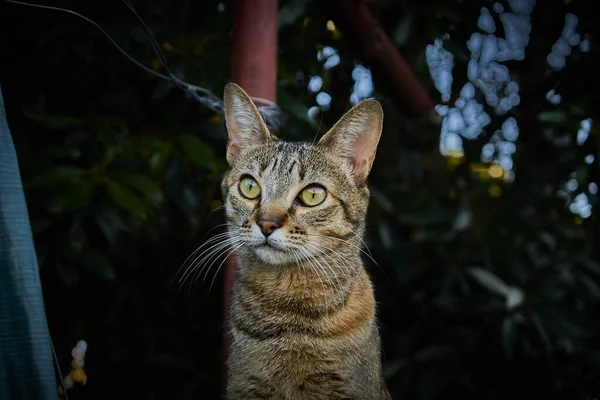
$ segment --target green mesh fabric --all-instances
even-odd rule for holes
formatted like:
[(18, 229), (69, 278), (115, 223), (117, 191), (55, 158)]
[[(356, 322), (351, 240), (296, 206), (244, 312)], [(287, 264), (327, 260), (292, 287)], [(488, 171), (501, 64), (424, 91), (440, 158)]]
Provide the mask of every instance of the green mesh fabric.
[(45, 313), (37, 262), (18, 164), (14, 146), (7, 122), (1, 89), (0, 92), (0, 400), (23, 400), (28, 399), (51, 400), (58, 399), (58, 394), (51, 345)]

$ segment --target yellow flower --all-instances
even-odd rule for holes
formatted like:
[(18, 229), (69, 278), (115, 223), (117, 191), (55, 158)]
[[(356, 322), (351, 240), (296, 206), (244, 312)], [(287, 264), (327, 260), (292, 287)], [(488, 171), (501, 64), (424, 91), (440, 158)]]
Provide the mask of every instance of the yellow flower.
[(71, 375), (72, 375), (74, 381), (79, 382), (83, 385), (85, 385), (87, 381), (87, 377), (83, 369), (79, 368), (78, 368), (71, 371)]

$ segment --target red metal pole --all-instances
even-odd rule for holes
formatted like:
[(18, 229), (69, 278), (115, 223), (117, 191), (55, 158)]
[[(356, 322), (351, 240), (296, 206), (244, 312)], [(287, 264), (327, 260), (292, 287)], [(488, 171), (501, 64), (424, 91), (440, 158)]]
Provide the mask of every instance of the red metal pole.
[[(252, 97), (262, 98), (274, 102), (276, 98), (277, 34), (278, 36), (278, 0), (239, 0), (234, 3), (233, 49), (232, 60), (232, 82), (238, 84)], [(226, 363), (230, 342), (229, 314), (231, 290), (237, 269), (235, 256), (230, 256), (227, 261), (225, 267), (224, 300), (223, 368), (223, 379), (226, 383)]]

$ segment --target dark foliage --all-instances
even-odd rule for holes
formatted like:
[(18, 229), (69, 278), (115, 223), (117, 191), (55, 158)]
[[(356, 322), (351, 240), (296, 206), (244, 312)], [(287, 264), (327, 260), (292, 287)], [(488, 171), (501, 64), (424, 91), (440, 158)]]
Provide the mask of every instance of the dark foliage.
[[(376, 286), (385, 352), (385, 372), (394, 399), (476, 398), (481, 399), (590, 399), (600, 395), (600, 359), (599, 320), (600, 278), (597, 195), (587, 190), (590, 182), (599, 183), (600, 135), (595, 125), (582, 147), (575, 140), (581, 119), (598, 119), (597, 45), (588, 53), (574, 51), (562, 73), (547, 73), (546, 57), (562, 28), (566, 11), (579, 15), (581, 33), (598, 34), (595, 1), (579, 0), (566, 5), (563, 1), (537, 1), (526, 59), (509, 67), (521, 87), (521, 104), (510, 112), (521, 128), (514, 160), (515, 181), (509, 184), (491, 177), (480, 160), (481, 149), (503, 120), (495, 117), (480, 140), (464, 141), (465, 155), (445, 158), (438, 153), (439, 126), (423, 118), (407, 118), (383, 76), (374, 71), (375, 96), (383, 102), (386, 116), (383, 138), (371, 177), (372, 197), (366, 242), (380, 266), (370, 265)], [(1, 37), (5, 57), (0, 66), (0, 79), (21, 168), (40, 266), (50, 330), (63, 368), (69, 367), (71, 349), (80, 338), (89, 343), (86, 361), (87, 384), (71, 390), (72, 399), (217, 399), (221, 388), (222, 275), (212, 269), (205, 280), (179, 289), (175, 274), (188, 255), (221, 225), (219, 179), (225, 167), (225, 131), (222, 118), (186, 97), (171, 84), (149, 76), (129, 62), (90, 24), (67, 14), (0, 3), (0, 26), (12, 28)], [(327, 16), (316, 1), (292, 0), (281, 2), (277, 102), (288, 117), (280, 136), (290, 140), (311, 140), (317, 131), (323, 133), (349, 106), (353, 67), (363, 59), (339, 30), (327, 30)], [(170, 2), (156, 0), (135, 4), (168, 55), (169, 66), (187, 82), (204, 86), (220, 96), (230, 70), (232, 2), (182, 0)], [(462, 86), (469, 57), (464, 41), (475, 31), (480, 7), (491, 2), (429, 0), (420, 2), (373, 1), (374, 12), (434, 99), (438, 99), (425, 64), (425, 46), (447, 31), (452, 39), (445, 46), (455, 54), (454, 89)], [(53, 4), (70, 7), (99, 22), (123, 48), (143, 63), (157, 68), (157, 60), (136, 18), (121, 3), (57, 1)], [(585, 192), (593, 208), (589, 219), (573, 214), (557, 194), (573, 178), (578, 183), (574, 195)], [(323, 90), (332, 95), (331, 107), (313, 122), (306, 113), (317, 95), (306, 90), (311, 75), (323, 77)], [(523, 291), (525, 300), (511, 309), (498, 291), (498, 279)], [(329, 70), (315, 56), (324, 45), (336, 48), (341, 62)], [(554, 87), (564, 96), (556, 107), (545, 100), (546, 92)], [(591, 164), (584, 161), (588, 154), (596, 155)]]

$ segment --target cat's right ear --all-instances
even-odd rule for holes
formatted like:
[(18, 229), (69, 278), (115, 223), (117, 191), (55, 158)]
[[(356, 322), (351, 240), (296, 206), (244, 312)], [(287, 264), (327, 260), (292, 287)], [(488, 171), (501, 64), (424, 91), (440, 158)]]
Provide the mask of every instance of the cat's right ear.
[(267, 144), (269, 140), (273, 140), (266, 125), (257, 108), (251, 99), (241, 87), (233, 83), (229, 83), (225, 86), (224, 93), (224, 103), (226, 128), (228, 133), (227, 156), (228, 163), (232, 165), (241, 153), (253, 147)]
[(317, 145), (326, 148), (335, 155), (347, 161), (351, 168), (355, 182), (360, 185), (365, 183), (372, 166), (382, 131), (383, 117), (383, 111), (379, 101), (372, 99), (368, 99), (360, 102), (346, 113), (342, 117), (319, 141)]

